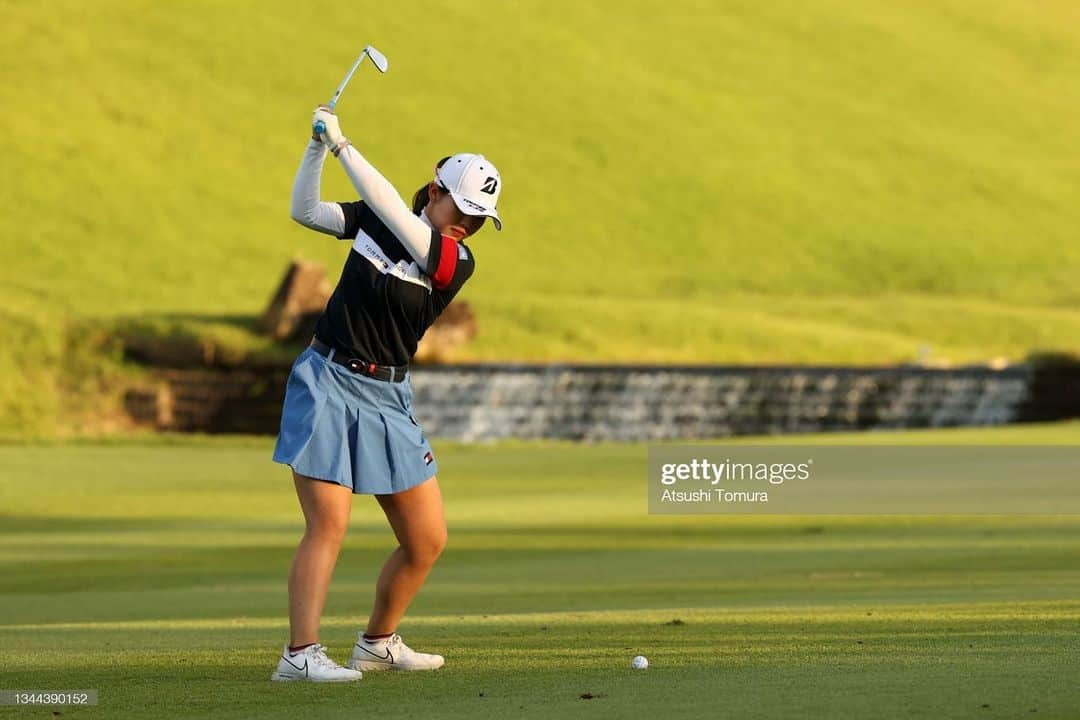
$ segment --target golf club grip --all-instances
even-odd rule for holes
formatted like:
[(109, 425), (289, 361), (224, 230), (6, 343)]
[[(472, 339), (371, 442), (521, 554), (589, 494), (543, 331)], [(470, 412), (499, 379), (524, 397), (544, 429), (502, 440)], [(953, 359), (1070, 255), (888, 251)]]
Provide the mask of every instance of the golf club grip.
[[(315, 123), (313, 127), (315, 133), (320, 135), (325, 131), (326, 127), (324, 122), (320, 120)], [(329, 110), (333, 111), (336, 105), (336, 97), (328, 103)]]

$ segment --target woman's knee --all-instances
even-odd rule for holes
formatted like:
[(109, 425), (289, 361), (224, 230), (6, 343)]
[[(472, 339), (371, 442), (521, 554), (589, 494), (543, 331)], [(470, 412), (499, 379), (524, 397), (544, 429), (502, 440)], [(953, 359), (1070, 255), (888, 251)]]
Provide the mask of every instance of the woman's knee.
[(348, 517), (321, 516), (309, 518), (306, 525), (305, 536), (317, 541), (338, 544), (342, 543), (346, 534), (348, 526)]
[(402, 545), (410, 561), (415, 564), (432, 566), (444, 550), (447, 543), (447, 531), (445, 525), (440, 525), (429, 529), (415, 537), (410, 537), (408, 542)]

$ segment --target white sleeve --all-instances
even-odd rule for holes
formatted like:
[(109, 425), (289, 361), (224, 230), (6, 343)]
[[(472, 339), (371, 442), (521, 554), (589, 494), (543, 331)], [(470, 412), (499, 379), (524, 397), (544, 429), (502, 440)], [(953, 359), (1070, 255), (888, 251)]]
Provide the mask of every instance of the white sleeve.
[(355, 188), (368, 206), (393, 233), (422, 268), (427, 268), (432, 239), (432, 228), (411, 211), (394, 188), (351, 144), (347, 144), (338, 152), (338, 158)]
[(345, 218), (342, 209), (338, 203), (320, 201), (320, 184), (321, 172), (327, 149), (321, 142), (311, 140), (306, 149), (294, 181), (292, 191), (290, 215), (293, 220), (302, 225), (311, 229), (339, 237), (345, 229)]

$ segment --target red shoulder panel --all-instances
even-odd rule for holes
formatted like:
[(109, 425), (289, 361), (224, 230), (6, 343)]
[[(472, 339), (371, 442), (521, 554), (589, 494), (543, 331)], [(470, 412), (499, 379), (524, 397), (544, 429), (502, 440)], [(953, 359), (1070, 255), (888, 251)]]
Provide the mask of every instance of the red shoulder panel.
[(432, 275), (433, 284), (441, 289), (449, 285), (454, 276), (458, 259), (458, 243), (451, 237), (443, 235), (440, 243), (439, 254), (435, 271)]

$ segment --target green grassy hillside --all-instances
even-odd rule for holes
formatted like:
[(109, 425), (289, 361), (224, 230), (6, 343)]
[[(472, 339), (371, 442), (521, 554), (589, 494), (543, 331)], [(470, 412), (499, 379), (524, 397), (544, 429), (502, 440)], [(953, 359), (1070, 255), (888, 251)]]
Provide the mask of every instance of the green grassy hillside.
[[(884, 362), (911, 359), (924, 344), (944, 358), (968, 360), (1080, 345), (1080, 168), (1074, 160), (1080, 125), (1080, 9), (1068, 2), (918, 0), (899, 6), (880, 0), (798, 3), (608, 2), (570, 7), (536, 1), (487, 4), (482, 12), (450, 2), (351, 5), (319, 12), (291, 2), (17, 2), (0, 1), (3, 108), (0, 244), (0, 422), (48, 416), (58, 403), (53, 361), (62, 353), (62, 324), (73, 319), (176, 314), (220, 320), (258, 312), (291, 256), (323, 260), (334, 278), (347, 246), (294, 225), (288, 218), (288, 194), (314, 103), (325, 101), (359, 49), (369, 41), (389, 55), (392, 70), (382, 78), (361, 70), (339, 105), (344, 131), (405, 194), (427, 180), (434, 159), (457, 150), (480, 150), (499, 164), (505, 180), (503, 234), (487, 229), (473, 241), (479, 272), (463, 294), (479, 311), (481, 335), (462, 357), (501, 359)], [(323, 190), (329, 200), (353, 196), (339, 168), (329, 164)]]

